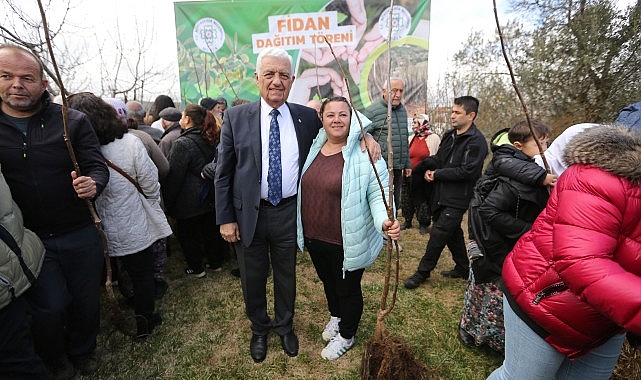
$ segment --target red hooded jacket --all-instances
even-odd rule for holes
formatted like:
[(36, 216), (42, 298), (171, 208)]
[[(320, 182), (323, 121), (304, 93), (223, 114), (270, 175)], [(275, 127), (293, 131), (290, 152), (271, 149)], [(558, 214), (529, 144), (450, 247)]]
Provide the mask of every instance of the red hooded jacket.
[(565, 162), (572, 164), (559, 179), (544, 210), (534, 223), (532, 229), (521, 238), (505, 260), (502, 273), (508, 299), (515, 312), (552, 346), (566, 356), (573, 357), (584, 355), (616, 334), (628, 330), (641, 335), (641, 135), (617, 127), (599, 126), (587, 130), (571, 141), (565, 151)]

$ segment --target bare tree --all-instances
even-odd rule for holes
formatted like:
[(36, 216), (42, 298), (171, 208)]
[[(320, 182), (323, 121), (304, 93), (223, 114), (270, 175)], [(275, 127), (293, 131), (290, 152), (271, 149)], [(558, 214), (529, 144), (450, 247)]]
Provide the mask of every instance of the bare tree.
[[(59, 92), (59, 87), (46, 48), (46, 43), (41, 19), (36, 3), (11, 0), (3, 0), (0, 10), (0, 16), (4, 20), (0, 25), (0, 38), (3, 42), (15, 44), (24, 47), (40, 58), (43, 63), (45, 72), (49, 78), (53, 78), (53, 83), (50, 82), (50, 92), (55, 94)], [(68, 20), (69, 13), (72, 7), (71, 0), (66, 0), (64, 4), (56, 4), (56, 12), (51, 12), (52, 16), (49, 24), (50, 35), (55, 49), (61, 52), (58, 62), (61, 72), (66, 76), (73, 76), (80, 65), (79, 59), (70, 54), (62, 54), (66, 48), (62, 36), (64, 28), (73, 29), (74, 27)]]
[[(510, 58), (523, 96), (533, 117), (547, 122), (557, 134), (574, 123), (612, 121), (622, 107), (641, 98), (641, 89), (638, 85), (641, 78), (641, 1), (625, 9), (618, 9), (612, 0), (540, 0), (534, 1), (518, 0), (513, 2), (527, 24), (527, 28), (515, 21), (502, 26)], [(508, 77), (497, 38), (487, 40), (473, 33), (455, 58), (452, 70), (445, 76), (443, 93), (450, 97), (471, 93), (482, 101), (477, 124), (486, 133), (510, 126), (513, 121), (524, 117)]]
[[(133, 28), (120, 28), (120, 19), (116, 19), (114, 27), (107, 29), (116, 31), (105, 38), (90, 32), (94, 26), (84, 26), (70, 21), (83, 22), (83, 18), (74, 15), (82, 0), (64, 0), (62, 4), (50, 1), (45, 4), (50, 33), (58, 65), (68, 92), (91, 91), (99, 95), (141, 100), (146, 96), (145, 87), (150, 87), (155, 83), (161, 83), (167, 76), (169, 63), (157, 60), (150, 54), (154, 33), (149, 24), (139, 25), (137, 19)], [(52, 94), (59, 94), (59, 90), (46, 47), (39, 11), (35, 3), (16, 0), (1, 0), (0, 5), (0, 16), (4, 20), (0, 25), (0, 41), (16, 44), (27, 48), (42, 60), (47, 76), (52, 79), (49, 90)], [(123, 35), (122, 29), (133, 30), (130, 35)], [(91, 36), (86, 39), (81, 36)]]

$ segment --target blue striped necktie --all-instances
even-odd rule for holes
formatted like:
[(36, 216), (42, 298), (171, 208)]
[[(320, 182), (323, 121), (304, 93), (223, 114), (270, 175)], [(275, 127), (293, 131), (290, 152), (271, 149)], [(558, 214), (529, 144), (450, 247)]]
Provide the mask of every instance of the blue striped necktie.
[(272, 205), (276, 206), (282, 198), (282, 174), (281, 155), (280, 136), (279, 125), (277, 119), (279, 112), (277, 109), (273, 109), (270, 113), (271, 118), (269, 136), (269, 164), (267, 180), (268, 182), (268, 195), (267, 199)]

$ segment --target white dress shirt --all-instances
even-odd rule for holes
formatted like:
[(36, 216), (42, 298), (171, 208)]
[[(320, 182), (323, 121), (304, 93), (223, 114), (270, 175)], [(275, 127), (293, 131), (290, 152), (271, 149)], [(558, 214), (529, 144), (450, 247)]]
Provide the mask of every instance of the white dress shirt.
[[(278, 108), (279, 114), (277, 119), (279, 124), (281, 152), (282, 178), (282, 197), (287, 198), (297, 194), (297, 189), (299, 169), (299, 154), (297, 137), (291, 114), (288, 106), (284, 104)], [(262, 169), (261, 180), (261, 199), (266, 199), (268, 196), (268, 184), (267, 180), (269, 165), (269, 134), (270, 124), (272, 117), (269, 113), (274, 109), (261, 98), (260, 116)]]

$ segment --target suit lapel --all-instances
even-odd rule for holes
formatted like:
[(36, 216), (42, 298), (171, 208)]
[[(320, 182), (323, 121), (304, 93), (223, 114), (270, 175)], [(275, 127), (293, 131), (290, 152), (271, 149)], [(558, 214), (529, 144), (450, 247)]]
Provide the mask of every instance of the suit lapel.
[(261, 134), (260, 111), (260, 101), (254, 103), (248, 113), (247, 118), (248, 125), (247, 126), (249, 130), (248, 137), (250, 140), (251, 145), (253, 149), (255, 162), (259, 175), (262, 173), (262, 155)]
[(299, 175), (304, 163), (306, 158), (303, 152), (305, 151), (302, 145), (305, 139), (302, 135), (303, 131), (303, 125), (301, 116), (298, 108), (294, 104), (286, 103), (290, 111), (295, 129), (297, 139), (299, 154)]

